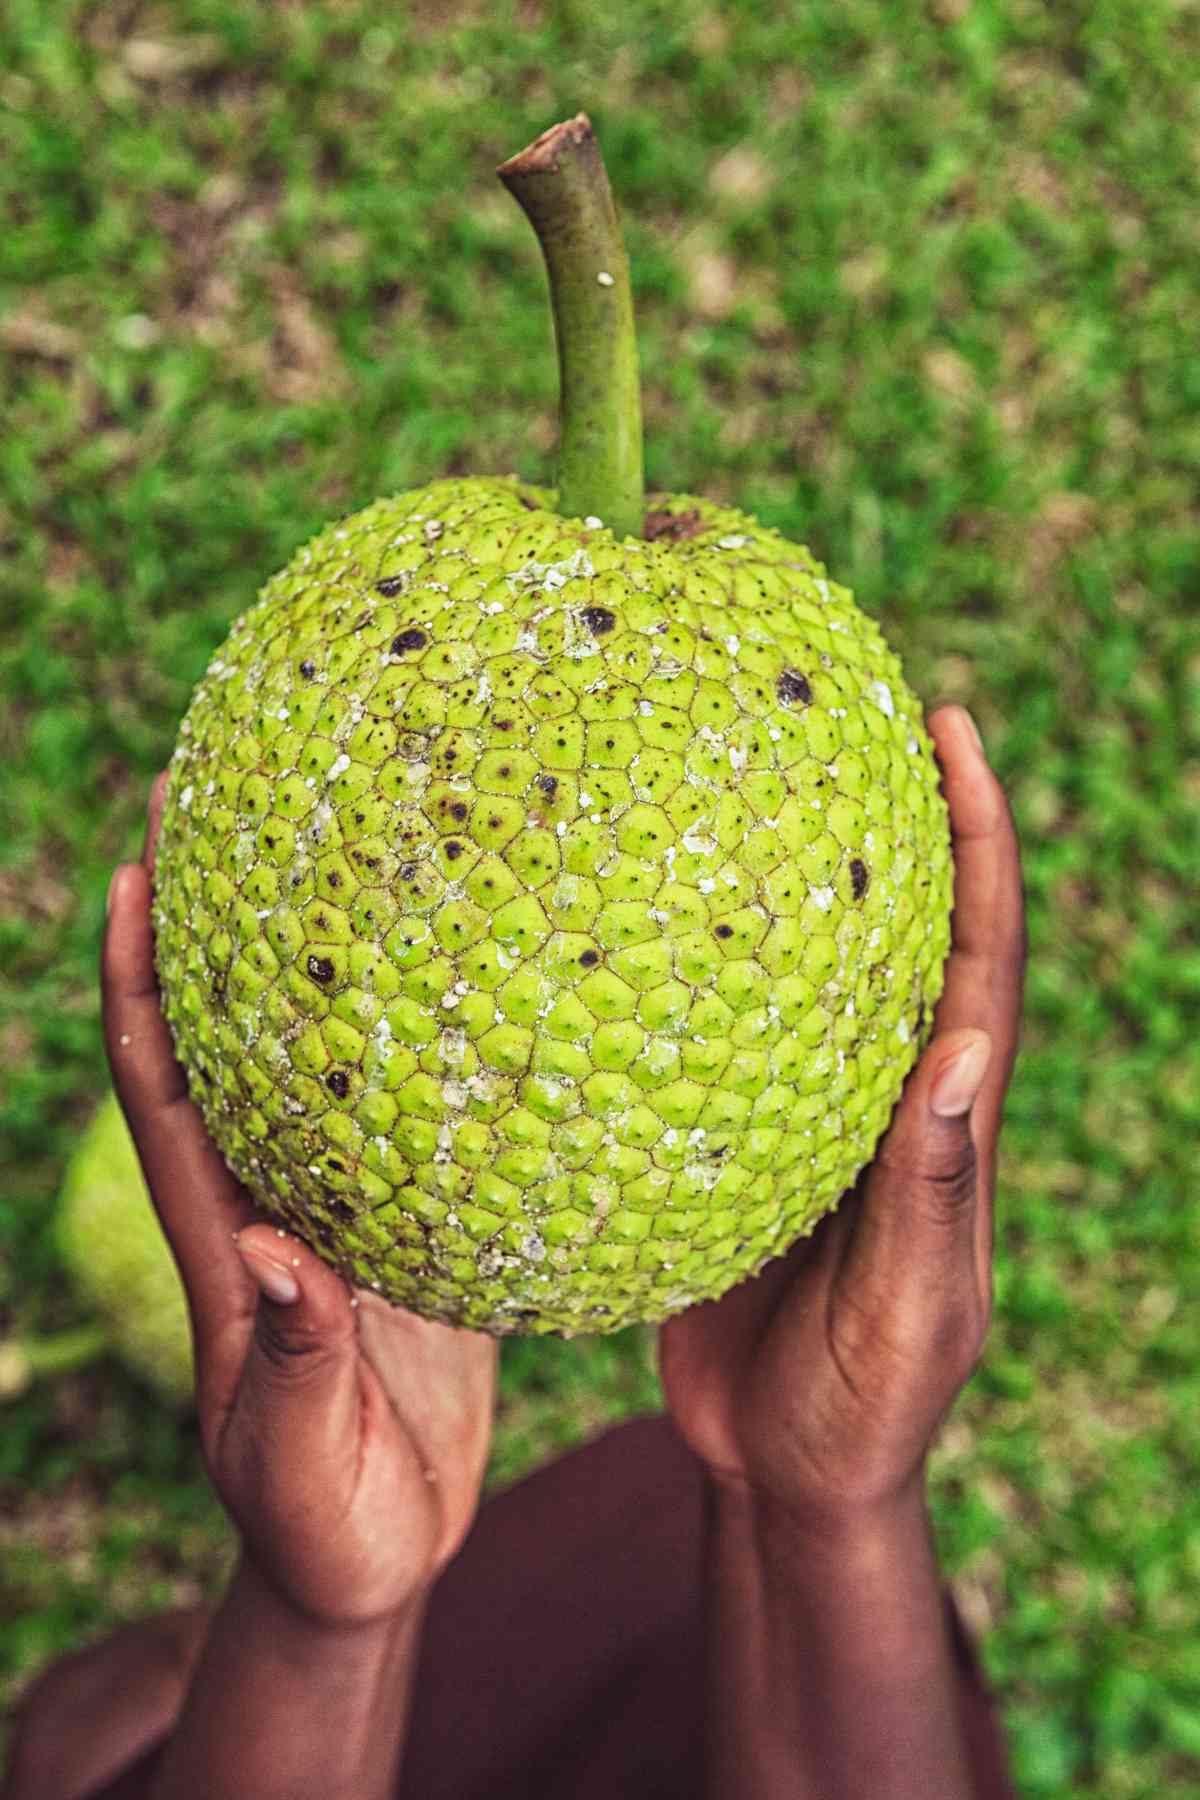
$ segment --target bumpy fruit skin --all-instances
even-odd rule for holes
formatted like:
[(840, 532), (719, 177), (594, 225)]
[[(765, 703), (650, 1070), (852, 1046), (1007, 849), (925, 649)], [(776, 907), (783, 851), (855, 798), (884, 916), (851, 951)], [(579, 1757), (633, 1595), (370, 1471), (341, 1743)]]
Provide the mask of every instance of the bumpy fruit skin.
[(102, 1323), (116, 1353), (131, 1370), (173, 1406), (190, 1404), (194, 1387), (190, 1328), (182, 1284), (149, 1197), (137, 1155), (115, 1095), (110, 1094), (101, 1104), (68, 1165), (55, 1219), (58, 1247), (72, 1285)]
[(806, 552), (747, 516), (686, 495), (653, 498), (648, 539), (618, 542), (596, 522), (559, 518), (547, 491), (501, 478), (442, 481), (375, 504), (323, 532), (270, 581), (195, 690), (172, 764), (158, 855), (155, 914), (161, 990), (181, 1061), (215, 1140), (254, 1198), (353, 1279), (426, 1316), (501, 1333), (602, 1331), (660, 1318), (725, 1290), (814, 1226), (868, 1161), (930, 1024), (948, 945), (952, 874), (946, 812), (919, 706), (876, 627)]

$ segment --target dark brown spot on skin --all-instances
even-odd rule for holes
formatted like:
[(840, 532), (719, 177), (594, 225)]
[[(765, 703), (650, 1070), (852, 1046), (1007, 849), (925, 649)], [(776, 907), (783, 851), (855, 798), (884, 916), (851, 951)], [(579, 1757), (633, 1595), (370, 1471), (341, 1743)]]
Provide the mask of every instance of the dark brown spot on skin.
[(418, 650), (424, 647), (428, 641), (427, 634), (418, 627), (410, 627), (400, 633), (391, 641), (391, 654), (400, 655), (406, 652)]
[(406, 863), (401, 865), (398, 872), (401, 880), (407, 881), (412, 879), (416, 873), (416, 865), (413, 863)]
[(513, 720), (498, 720), (494, 721), (496, 729), (502, 731), (510, 731), (513, 727)]
[(404, 584), (402, 576), (397, 575), (383, 578), (375, 583), (376, 591), (385, 597), (394, 597), (400, 593)]
[(599, 953), (594, 949), (590, 948), (581, 953), (579, 960), (581, 965), (585, 967), (591, 967), (599, 962)]
[(557, 778), (549, 774), (542, 774), (537, 777), (537, 786), (547, 797), (553, 798), (557, 792), (558, 784)]
[(344, 1098), (349, 1091), (349, 1082), (347, 1074), (343, 1071), (334, 1069), (326, 1078), (328, 1088), (339, 1098)]
[(776, 684), (776, 691), (779, 698), (784, 704), (810, 704), (813, 696), (810, 684), (803, 674), (793, 669), (785, 669), (780, 675)]
[(363, 629), (369, 624), (371, 616), (370, 611), (362, 613), (356, 621), (352, 629), (356, 631)]
[(861, 858), (852, 858), (849, 865), (854, 900), (860, 900), (866, 892), (869, 885), (870, 877), (868, 867)]
[(584, 623), (595, 636), (608, 634), (616, 625), (616, 615), (605, 607), (589, 607), (584, 609), (580, 615)]
[(446, 843), (445, 849), (447, 857), (452, 860), (456, 860), (463, 854), (464, 846), (455, 840), (451, 840)]
[(715, 927), (715, 935), (720, 938), (727, 939), (733, 936), (733, 928), (725, 922)]
[(510, 766), (506, 765), (500, 768), (498, 772), (500, 777), (503, 779), (508, 779), (511, 775), (511, 770)]
[(692, 538), (704, 531), (704, 524), (698, 509), (674, 513), (664, 509), (646, 512), (643, 527), (643, 537), (651, 541), (661, 538), (676, 540)]
[(469, 809), (465, 803), (461, 801), (457, 801), (452, 804), (449, 809), (452, 817), (461, 822), (467, 819)]
[(299, 673), (306, 679), (310, 679), (316, 674), (316, 666), (310, 659), (306, 659), (299, 664)]
[(335, 889), (341, 885), (341, 877), (335, 872), (330, 872), (328, 876), (329, 885)]
[[(344, 1164), (339, 1160), (331, 1157), (327, 1159), (327, 1166), (332, 1169), (340, 1173), (344, 1172)], [(347, 1205), (347, 1211), (351, 1211), (350, 1210)], [(348, 1203), (343, 1202), (344, 1206)]]
[(498, 817), (493, 816), (489, 821), (489, 827), (494, 830), (498, 830), (500, 827), (500, 821)]
[(334, 978), (335, 970), (332, 959), (310, 955), (307, 960), (307, 972), (311, 979), (322, 985), (326, 985)]

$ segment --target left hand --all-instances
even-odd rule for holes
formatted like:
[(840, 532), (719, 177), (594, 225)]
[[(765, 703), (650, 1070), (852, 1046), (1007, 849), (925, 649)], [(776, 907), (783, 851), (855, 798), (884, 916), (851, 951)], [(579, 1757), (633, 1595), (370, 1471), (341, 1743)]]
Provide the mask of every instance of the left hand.
[(977, 1360), (987, 1331), (991, 1297), (992, 1202), (999, 1120), (1017, 1043), (1024, 954), (1024, 927), (1017, 843), (1005, 800), (965, 711), (945, 707), (929, 719), (950, 811), (955, 860), (953, 943), (932, 1039), (909, 1079), (876, 1156), (834, 1215), (754, 1279), (667, 1322), (659, 1337), (666, 1400), (680, 1432), (720, 1486), (817, 1522), (839, 1523), (886, 1509), (920, 1485), (929, 1442)]
[[(361, 1289), (357, 1294), (308, 1248), (263, 1219), (215, 1149), (175, 1057), (156, 982), (150, 909), (154, 843), (162, 795), (162, 780), (154, 786), (144, 859), (115, 871), (102, 965), (106, 1040), (114, 1077), (157, 1212), (186, 1287), (195, 1344), (200, 1433), (210, 1478), (243, 1537), (246, 1564), (277, 1602), (307, 1623), (336, 1628), (381, 1623), (409, 1613), (459, 1547), (476, 1510), (491, 1430), (497, 1347), (483, 1335), (428, 1322)], [(291, 1282), (292, 1297), (271, 1298), (272, 1282)]]

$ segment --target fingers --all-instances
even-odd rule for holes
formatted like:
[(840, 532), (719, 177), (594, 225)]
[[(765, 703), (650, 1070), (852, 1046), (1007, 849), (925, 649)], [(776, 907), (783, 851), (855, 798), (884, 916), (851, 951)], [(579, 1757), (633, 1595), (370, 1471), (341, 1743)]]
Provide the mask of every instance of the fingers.
[(203, 1373), (211, 1344), (238, 1309), (239, 1269), (232, 1245), (233, 1233), (254, 1218), (253, 1209), (210, 1140), (199, 1111), (189, 1100), (185, 1078), (175, 1058), (169, 1029), (163, 1017), (154, 965), (149, 873), (141, 863), (121, 865), (114, 875), (101, 962), (101, 979), (106, 1046), (116, 1088), (139, 1153), (151, 1195), (186, 1287), (196, 1335), (198, 1362)]
[(142, 862), (153, 879), (157, 841), (161, 825), (162, 815), (169, 772), (164, 769), (154, 780), (149, 794), (146, 828), (143, 847)]
[(949, 809), (955, 872), (951, 951), (935, 1020), (936, 1035), (968, 1026), (988, 1031), (995, 1055), (974, 1113), (977, 1150), (990, 1178), (1002, 1101), (1017, 1047), (1025, 954), (1024, 913), (1018, 843), (1004, 793), (986, 761), (969, 715), (960, 707), (946, 707), (932, 714), (929, 724), (943, 773), (943, 784)]
[(932, 1040), (911, 1076), (863, 1187), (863, 1208), (846, 1266), (847, 1276), (870, 1283), (881, 1303), (897, 1313), (955, 1309), (969, 1296), (973, 1312), (986, 1314), (990, 1296), (991, 1200), (998, 1123), (1017, 1042), (1024, 955), (1024, 928), (1018, 848), (1005, 798), (987, 763), (969, 715), (957, 707), (940, 709), (930, 720), (949, 806), (955, 871), (952, 943)]

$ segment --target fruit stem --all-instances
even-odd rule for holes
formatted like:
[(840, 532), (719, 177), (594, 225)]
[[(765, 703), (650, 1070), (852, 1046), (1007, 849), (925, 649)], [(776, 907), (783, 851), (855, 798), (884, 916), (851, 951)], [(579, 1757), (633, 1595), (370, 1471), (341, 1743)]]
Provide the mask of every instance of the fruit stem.
[(617, 538), (643, 535), (644, 489), (641, 407), (636, 338), (628, 262), (608, 179), (590, 120), (582, 113), (552, 127), (497, 169), (498, 176), (524, 210), (538, 238), (547, 265), (560, 368), (559, 514), (570, 517), (599, 517)]
[(17, 1397), (37, 1378), (69, 1373), (89, 1365), (109, 1348), (109, 1338), (102, 1326), (90, 1324), (64, 1330), (45, 1337), (16, 1337), (0, 1343), (0, 1402)]

